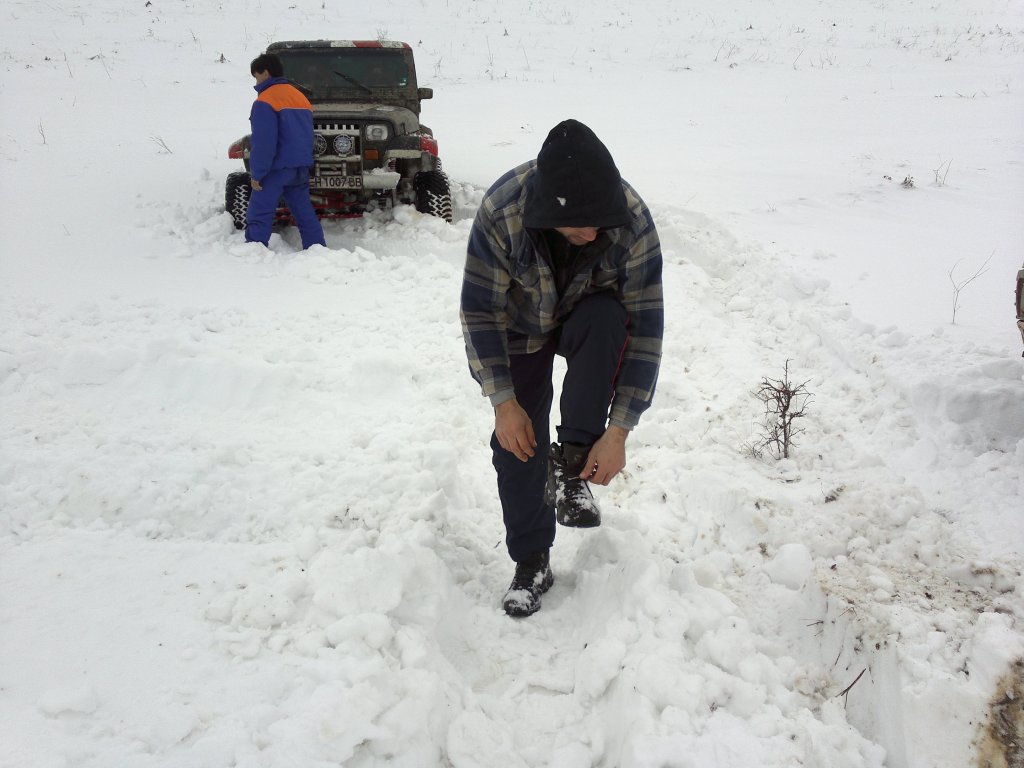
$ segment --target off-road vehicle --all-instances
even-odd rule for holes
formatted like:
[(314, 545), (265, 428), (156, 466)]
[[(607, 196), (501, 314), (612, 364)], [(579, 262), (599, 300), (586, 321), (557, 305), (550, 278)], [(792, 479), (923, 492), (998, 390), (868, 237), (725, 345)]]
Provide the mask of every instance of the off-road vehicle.
[[(266, 52), (277, 55), (283, 63), (285, 76), (306, 95), (312, 105), (314, 124), (314, 162), (310, 182), (310, 196), (319, 218), (345, 218), (401, 203), (452, 222), (452, 206), (448, 179), (444, 174), (432, 130), (420, 122), (421, 100), (432, 98), (433, 89), (418, 87), (412, 49), (407, 43), (391, 41), (280, 41), (269, 45)], [(251, 188), (249, 170), (251, 136), (247, 135), (230, 145), (228, 157), (243, 160), (246, 170), (229, 174), (226, 183), (226, 210), (232, 215), (236, 228), (244, 228)], [(282, 224), (292, 221), (286, 207), (279, 206), (275, 222)]]

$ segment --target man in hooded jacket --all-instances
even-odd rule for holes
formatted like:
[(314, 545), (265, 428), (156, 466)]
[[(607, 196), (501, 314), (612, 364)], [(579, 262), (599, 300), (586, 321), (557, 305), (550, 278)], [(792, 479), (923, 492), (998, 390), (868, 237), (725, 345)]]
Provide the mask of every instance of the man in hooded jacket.
[[(587, 483), (606, 485), (625, 466), (625, 439), (652, 401), (660, 365), (663, 319), (661, 246), (650, 212), (632, 187), (623, 181), (607, 148), (586, 125), (568, 119), (551, 130), (537, 158), (506, 172), (486, 193), (470, 232), (461, 298), (461, 318), (471, 373), (494, 408), (495, 426), (491, 444), (510, 557), (516, 562), (515, 576), (502, 604), (510, 616), (528, 616), (540, 608), (540, 597), (553, 583), (549, 554), (557, 523), (573, 527), (599, 526), (601, 516)], [(568, 368), (562, 386), (557, 441), (548, 445), (554, 355), (564, 356)]]

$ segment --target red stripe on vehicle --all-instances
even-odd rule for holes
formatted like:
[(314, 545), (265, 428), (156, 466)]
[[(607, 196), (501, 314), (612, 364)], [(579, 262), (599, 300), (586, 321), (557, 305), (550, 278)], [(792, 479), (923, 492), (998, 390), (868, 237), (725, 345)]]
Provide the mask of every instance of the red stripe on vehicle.
[(395, 49), (402, 48), (411, 50), (411, 46), (407, 43), (394, 41), (364, 40), (354, 40), (352, 41), (340, 41), (358, 48), (384, 48)]

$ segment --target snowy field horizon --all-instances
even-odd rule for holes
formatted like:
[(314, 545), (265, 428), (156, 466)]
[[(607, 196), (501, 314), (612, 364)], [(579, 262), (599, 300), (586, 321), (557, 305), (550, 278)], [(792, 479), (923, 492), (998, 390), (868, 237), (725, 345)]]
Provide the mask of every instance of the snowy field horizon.
[[(956, 4), (905, 2), (668, 3), (387, 3), (370, 8), (300, 0), (281, 8), (245, 3), (5, 3), (0, 90), (0, 201), (8, 214), (0, 257), (0, 768), (371, 766), (964, 768), (1022, 756), (1001, 724), (1021, 697), (1024, 650), (1024, 358), (1012, 308), (1013, 279), (1024, 259), (1024, 2), (985, 0)], [(511, 575), (487, 444), (493, 413), (467, 373), (457, 304), (466, 239), (483, 192), (505, 170), (535, 156), (549, 128), (569, 116), (592, 126), (652, 211), (663, 242), (666, 298), (665, 358), (654, 404), (629, 439), (627, 471), (599, 495), (606, 524), (590, 532), (561, 529), (551, 556), (556, 582), (534, 618), (511, 621), (499, 604)], [(222, 208), (228, 145), (246, 132), (253, 93), (247, 63), (274, 40), (401, 39), (413, 47), (421, 84), (435, 90), (422, 115), (435, 134), (457, 205), (452, 225), (405, 208), (325, 225), (327, 247), (301, 251), (294, 228), (275, 234), (268, 249), (245, 243)], [(755, 455), (763, 409), (752, 393), (785, 367), (814, 394), (790, 459)]]

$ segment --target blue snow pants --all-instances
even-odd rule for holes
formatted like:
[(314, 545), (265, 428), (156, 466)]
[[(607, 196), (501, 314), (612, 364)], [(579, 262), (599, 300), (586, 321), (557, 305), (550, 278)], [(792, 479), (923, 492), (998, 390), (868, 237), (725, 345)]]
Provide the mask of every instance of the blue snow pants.
[(297, 225), (304, 249), (317, 244), (326, 246), (323, 230), (311, 203), (309, 192), (309, 167), (272, 169), (261, 182), (262, 190), (252, 192), (247, 212), (247, 225), (245, 231), (246, 242), (259, 242), (268, 246), (278, 201), (282, 196)]
[(516, 399), (531, 419), (537, 443), (534, 456), (523, 462), (501, 447), (493, 432), (491, 439), (492, 455), (506, 530), (506, 543), (510, 557), (517, 562), (535, 553), (549, 549), (554, 542), (556, 526), (554, 507), (544, 502), (550, 441), (549, 423), (553, 394), (552, 376), (554, 355), (562, 355), (568, 364), (560, 399), (560, 421), (557, 430), (558, 442), (591, 445), (604, 433), (616, 377), (628, 336), (628, 314), (616, 296), (610, 293), (596, 293), (581, 300), (558, 331), (541, 350), (531, 354), (510, 356), (510, 367)]

